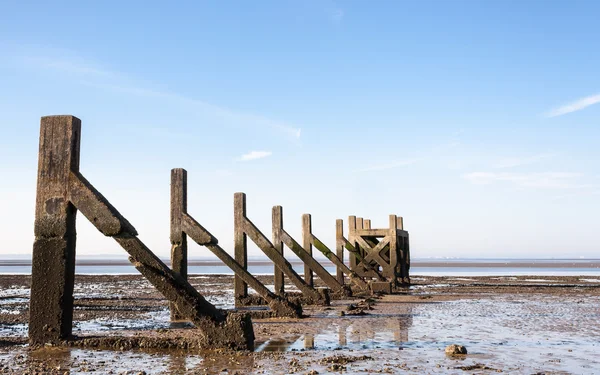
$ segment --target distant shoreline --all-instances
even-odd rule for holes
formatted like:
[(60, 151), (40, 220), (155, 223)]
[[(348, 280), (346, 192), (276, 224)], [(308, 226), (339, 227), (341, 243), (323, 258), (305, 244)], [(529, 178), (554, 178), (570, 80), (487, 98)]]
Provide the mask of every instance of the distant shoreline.
[[(534, 259), (530, 260), (514, 259), (496, 259), (492, 260), (478, 259), (469, 260), (467, 259), (458, 259), (454, 260), (413, 260), (410, 265), (416, 267), (439, 268), (549, 268), (570, 268), (574, 269), (581, 268), (596, 268), (600, 269), (600, 259)], [(80, 266), (131, 266), (130, 261), (119, 259), (108, 260), (90, 259), (80, 259), (76, 264)], [(0, 260), (0, 267), (31, 267), (31, 261), (20, 259), (13, 259), (9, 260)], [(207, 267), (225, 265), (220, 260), (189, 260), (187, 265)], [(248, 260), (248, 266), (270, 266), (274, 264), (269, 260)], [(291, 265), (300, 265), (303, 263), (298, 260), (290, 260)]]

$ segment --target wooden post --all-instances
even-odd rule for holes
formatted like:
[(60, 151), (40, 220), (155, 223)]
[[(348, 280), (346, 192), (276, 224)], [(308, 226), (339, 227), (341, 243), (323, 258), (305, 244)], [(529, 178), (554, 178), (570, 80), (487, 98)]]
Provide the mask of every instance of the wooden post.
[(392, 286), (397, 286), (397, 271), (399, 263), (398, 262), (399, 257), (398, 240), (397, 231), (399, 223), (396, 215), (389, 215), (389, 231), (390, 240), (389, 244), (390, 254), (390, 264), (393, 268), (394, 275), (387, 275), (392, 280)]
[[(336, 219), (336, 254), (343, 264), (344, 261), (344, 250), (345, 244), (343, 230), (343, 219)], [(344, 273), (339, 265), (336, 269), (336, 275), (337, 279), (340, 284), (344, 285)]]
[[(304, 214), (302, 217), (302, 229), (303, 247), (306, 252), (312, 257), (313, 252), (311, 239), (312, 233), (312, 222), (310, 214)], [(314, 277), (313, 272), (309, 265), (305, 263), (304, 266), (304, 277), (307, 284), (314, 287)]]
[[(173, 271), (187, 281), (187, 236), (183, 230), (182, 225), (182, 220), (183, 214), (187, 212), (187, 171), (183, 169), (180, 168), (171, 170), (171, 201), (170, 220), (171, 226), (170, 230), (171, 252), (171, 267)], [(170, 317), (172, 321), (180, 320), (184, 318), (177, 311), (175, 306), (171, 301), (170, 306)]]
[[(357, 217), (356, 220), (356, 228), (357, 230), (361, 230), (364, 229), (364, 223), (363, 218), (359, 217)], [(364, 259), (366, 256), (365, 249), (360, 246), (357, 241), (355, 248), (359, 251), (360, 256)]]
[(397, 229), (400, 230), (404, 230), (403, 221), (403, 217), (399, 216), (397, 216)]
[[(281, 206), (274, 206), (272, 210), (272, 229), (273, 245), (276, 250), (284, 257), (284, 245), (281, 236), (281, 232), (283, 229), (283, 215)], [(275, 293), (281, 296), (285, 296), (284, 274), (282, 270), (274, 263), (274, 289)]]
[[(234, 250), (235, 260), (247, 271), (247, 236), (244, 230), (244, 224), (246, 216), (246, 194), (238, 192), (234, 194)], [(248, 297), (248, 287), (241, 277), (236, 274), (234, 281), (234, 293), (236, 299)]]
[[(349, 216), (348, 220), (349, 230), (349, 236), (348, 240), (351, 244), (356, 250), (358, 253), (359, 249), (354, 237), (357, 226), (357, 220), (356, 216)], [(358, 262), (357, 257), (353, 254), (349, 254), (350, 269), (354, 271), (359, 271), (356, 269)]]
[(364, 219), (363, 224), (364, 229), (371, 229), (371, 220), (369, 219)]
[(32, 277), (30, 301), (29, 337), (31, 344), (38, 345), (49, 343), (57, 343), (70, 337), (72, 332), (74, 275), (75, 270), (76, 230), (76, 209), (68, 199), (69, 179), (72, 172), (79, 172), (81, 121), (73, 116), (48, 116), (41, 119), (34, 233), (35, 237), (32, 260)]

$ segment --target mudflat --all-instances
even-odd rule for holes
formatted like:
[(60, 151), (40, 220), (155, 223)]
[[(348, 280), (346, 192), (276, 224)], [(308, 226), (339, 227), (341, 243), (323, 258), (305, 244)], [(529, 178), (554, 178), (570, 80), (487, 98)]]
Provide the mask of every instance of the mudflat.
[[(204, 351), (193, 346), (196, 330), (187, 322), (170, 323), (167, 303), (143, 277), (135, 275), (78, 275), (76, 279), (74, 335), (78, 338), (67, 347), (48, 347), (32, 350), (26, 344), (30, 278), (26, 275), (0, 275), (0, 372), (19, 374), (196, 374), (237, 374), (415, 373), (563, 373), (592, 374), (600, 371), (600, 279), (592, 276), (444, 277), (412, 277), (413, 285), (399, 294), (332, 301), (331, 307), (304, 306), (304, 319), (254, 319), (255, 352)], [(192, 275), (189, 280), (209, 301), (222, 308), (233, 308), (233, 277), (228, 275)], [(443, 349), (450, 344), (464, 345), (469, 353), (463, 356), (448, 357)], [(272, 277), (260, 276), (262, 282), (272, 285)]]

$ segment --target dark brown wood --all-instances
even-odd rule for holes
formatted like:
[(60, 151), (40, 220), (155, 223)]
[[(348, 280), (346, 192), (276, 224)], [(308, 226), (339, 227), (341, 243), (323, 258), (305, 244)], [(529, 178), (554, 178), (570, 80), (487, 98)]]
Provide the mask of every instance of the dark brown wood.
[[(280, 253), (260, 230), (247, 218), (245, 208), (243, 211), (243, 215), (238, 212), (242, 212), (240, 203), (236, 207), (236, 216), (235, 220), (241, 228), (240, 231), (251, 239), (263, 252), (285, 274), (292, 284), (293, 284), (303, 293), (305, 298), (313, 304), (329, 304), (328, 297), (306, 283), (296, 272), (291, 265)], [(236, 199), (245, 201), (245, 193), (236, 193), (236, 197), (239, 194), (244, 196)], [(238, 233), (238, 228), (235, 232)]]
[[(302, 247), (308, 255), (312, 258), (313, 251), (312, 250), (312, 243), (311, 239), (312, 233), (312, 219), (310, 214), (304, 214), (302, 217), (302, 231), (303, 245)], [(305, 262), (304, 267), (304, 275), (306, 283), (311, 286), (314, 286), (314, 277), (312, 268), (309, 264)], [(342, 284), (336, 283), (340, 286)]]
[[(280, 235), (283, 228), (283, 223), (282, 206), (274, 206), (272, 210), (272, 229), (273, 245), (276, 250), (284, 257), (284, 245)], [(274, 289), (277, 294), (281, 296), (285, 296), (284, 274), (278, 266), (274, 264)]]
[(234, 349), (252, 349), (254, 340), (252, 325), (248, 314), (228, 314), (217, 309), (207, 301), (182, 277), (169, 268), (142, 243), (133, 227), (78, 171), (81, 122), (73, 116), (54, 116), (42, 118), (38, 172), (38, 191), (36, 202), (35, 240), (32, 263), (32, 285), (30, 303), (30, 342), (33, 346), (48, 343), (59, 343), (70, 338), (72, 327), (73, 305), (73, 291), (75, 264), (75, 215), (79, 209), (100, 232), (115, 239), (130, 255), (130, 261), (169, 302), (173, 303), (179, 313), (189, 319), (199, 330), (199, 342), (206, 348), (228, 347)]
[(29, 339), (31, 344), (38, 345), (49, 343), (57, 343), (70, 337), (72, 330), (76, 240), (76, 208), (68, 200), (68, 189), (71, 172), (78, 172), (79, 166), (81, 121), (73, 116), (48, 116), (41, 119), (34, 232), (35, 236), (32, 259), (32, 279), (30, 301)]
[(298, 243), (286, 232), (283, 230), (282, 237), (285, 245), (289, 248), (302, 260), (305, 265), (315, 272), (320, 279), (331, 289), (336, 292), (346, 294), (346, 291), (342, 285), (318, 262)]
[(348, 276), (352, 282), (354, 284), (361, 289), (367, 289), (367, 283), (354, 272), (347, 267), (325, 244), (312, 234), (311, 237), (311, 241), (315, 248), (328, 258), (342, 273), (342, 283), (337, 277), (336, 279), (340, 285), (344, 285), (343, 278), (344, 274)]
[(356, 257), (360, 255), (357, 248), (356, 244), (352, 242), (352, 237), (357, 228), (357, 222), (355, 216), (349, 216), (348, 220), (349, 232), (349, 236), (348, 241), (352, 248), (355, 252), (349, 254), (349, 263), (352, 270), (358, 271), (356, 267), (358, 262)]
[[(345, 240), (343, 230), (343, 220), (337, 218), (336, 223), (336, 254), (341, 263), (344, 264), (344, 250)], [(340, 284), (344, 284), (344, 271), (339, 265), (336, 270), (336, 278)]]
[[(171, 170), (171, 187), (170, 224), (171, 258), (171, 267), (174, 272), (183, 278), (187, 280), (187, 236), (183, 229), (182, 221), (183, 213), (187, 212), (187, 171), (180, 168)], [(182, 320), (184, 317), (179, 314), (175, 305), (170, 302), (170, 317), (172, 321)]]
[[(238, 192), (234, 194), (234, 256), (237, 263), (247, 270), (247, 236), (244, 230), (244, 226), (246, 215), (246, 194)], [(236, 301), (240, 298), (244, 298), (248, 296), (248, 285), (240, 276), (236, 275), (234, 278), (234, 296)]]

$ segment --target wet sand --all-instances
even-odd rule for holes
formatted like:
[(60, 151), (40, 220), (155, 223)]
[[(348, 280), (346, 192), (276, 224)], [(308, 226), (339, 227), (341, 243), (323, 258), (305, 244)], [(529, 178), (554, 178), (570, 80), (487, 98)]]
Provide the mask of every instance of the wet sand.
[[(79, 343), (110, 346), (116, 349), (62, 348), (50, 347), (31, 351), (26, 345), (29, 285), (29, 277), (24, 275), (0, 275), (0, 373), (79, 374), (86, 373), (109, 374), (199, 374), (227, 373), (231, 374), (422, 373), (563, 373), (586, 374), (600, 373), (600, 279), (587, 276), (575, 277), (525, 276), (511, 277), (414, 277), (412, 287), (403, 293), (372, 299), (335, 300), (330, 307), (305, 307), (306, 319), (254, 319), (255, 352), (208, 352), (190, 347), (186, 349), (129, 349), (129, 340), (161, 340), (170, 337), (172, 342), (183, 347), (195, 330), (187, 323), (170, 324), (166, 301), (140, 276), (130, 275), (77, 276), (75, 292), (76, 304), (74, 334), (82, 338)], [(223, 308), (232, 308), (233, 276), (195, 275), (189, 279), (208, 300)], [(452, 343), (465, 345), (470, 354), (459, 358), (446, 357), (443, 348)], [(122, 337), (117, 344), (107, 337)], [(267, 285), (272, 278), (260, 277)]]

